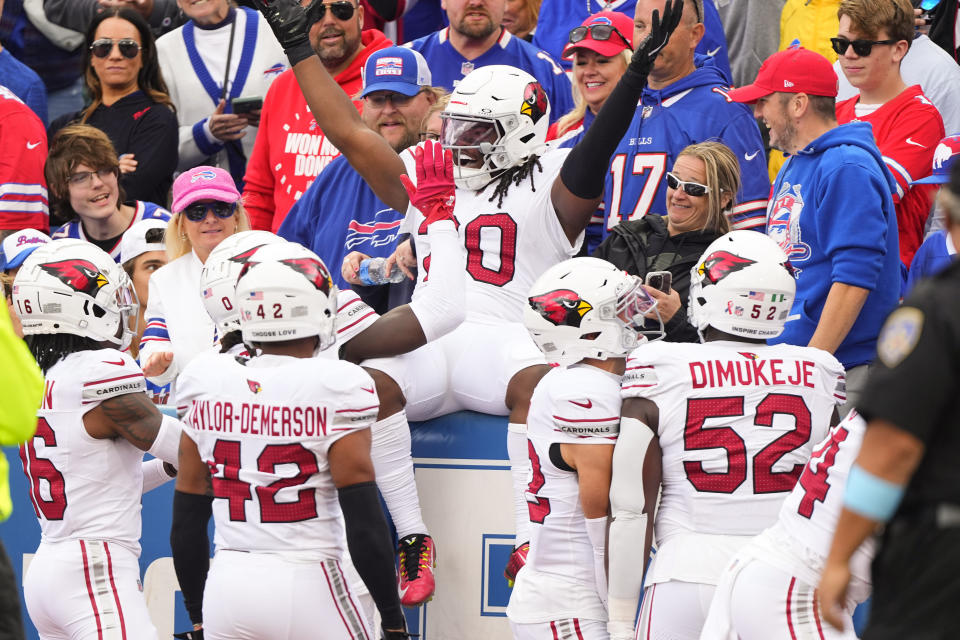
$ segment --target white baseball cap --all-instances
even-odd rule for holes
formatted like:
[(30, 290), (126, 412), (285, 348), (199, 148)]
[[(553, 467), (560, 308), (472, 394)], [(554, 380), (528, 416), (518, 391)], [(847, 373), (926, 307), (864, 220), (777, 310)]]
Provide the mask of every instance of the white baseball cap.
[(19, 267), (36, 248), (51, 241), (50, 237), (44, 233), (33, 229), (22, 229), (5, 238), (0, 246), (0, 271), (7, 271)]
[(164, 236), (168, 221), (152, 218), (139, 221), (131, 226), (123, 235), (120, 246), (120, 254), (119, 261), (121, 265), (147, 252), (154, 251), (165, 251)]

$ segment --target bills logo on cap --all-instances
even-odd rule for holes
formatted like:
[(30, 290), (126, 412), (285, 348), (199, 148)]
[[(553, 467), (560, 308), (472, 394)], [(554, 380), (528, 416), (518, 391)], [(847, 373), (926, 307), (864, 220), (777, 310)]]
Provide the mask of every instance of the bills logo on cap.
[(401, 76), (403, 73), (403, 60), (398, 57), (384, 57), (376, 60), (375, 64), (374, 75), (378, 77), (381, 76)]
[(588, 23), (589, 27), (590, 26), (598, 24), (613, 25), (612, 21), (608, 17), (604, 16), (597, 16)]
[(190, 180), (191, 184), (196, 182), (199, 180), (213, 180), (218, 176), (213, 170), (207, 169), (199, 171), (192, 176)]
[(16, 245), (17, 247), (25, 245), (36, 244), (44, 244), (48, 241), (41, 237), (33, 236), (25, 234), (18, 237)]

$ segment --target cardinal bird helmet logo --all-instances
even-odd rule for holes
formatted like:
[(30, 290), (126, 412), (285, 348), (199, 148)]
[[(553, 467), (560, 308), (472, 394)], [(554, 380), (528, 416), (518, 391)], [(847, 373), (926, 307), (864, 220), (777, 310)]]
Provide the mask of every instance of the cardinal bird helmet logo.
[(574, 291), (567, 289), (558, 289), (547, 293), (529, 298), (530, 307), (545, 319), (556, 326), (569, 326), (579, 328), (585, 314), (593, 309), (592, 305), (583, 299)]
[(521, 114), (530, 117), (533, 123), (537, 123), (546, 113), (548, 104), (546, 95), (541, 85), (536, 82), (531, 82), (525, 87), (524, 92), (523, 103), (520, 110)]
[(732, 273), (739, 271), (754, 263), (755, 265), (755, 261), (737, 256), (729, 252), (720, 250), (710, 253), (698, 267), (697, 271), (700, 276), (705, 276), (711, 283), (715, 284)]
[(95, 297), (98, 291), (109, 283), (105, 275), (90, 261), (81, 259), (68, 259), (63, 261), (43, 263), (40, 268), (49, 273), (76, 291)]
[(286, 265), (305, 276), (317, 289), (325, 294), (330, 295), (333, 285), (329, 272), (324, 264), (318, 260), (313, 258), (296, 258), (280, 260), (281, 263)]
[(252, 247), (236, 255), (230, 257), (227, 259), (231, 262), (246, 264), (255, 252), (264, 245), (261, 244), (254, 247)]

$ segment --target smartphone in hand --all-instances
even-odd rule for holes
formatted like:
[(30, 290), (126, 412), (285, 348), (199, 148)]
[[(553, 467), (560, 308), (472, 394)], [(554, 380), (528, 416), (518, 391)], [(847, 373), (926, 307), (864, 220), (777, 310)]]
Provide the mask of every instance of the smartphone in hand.
[(672, 273), (668, 271), (657, 271), (647, 273), (644, 284), (648, 286), (659, 290), (664, 293), (668, 293), (670, 291), (672, 283)]

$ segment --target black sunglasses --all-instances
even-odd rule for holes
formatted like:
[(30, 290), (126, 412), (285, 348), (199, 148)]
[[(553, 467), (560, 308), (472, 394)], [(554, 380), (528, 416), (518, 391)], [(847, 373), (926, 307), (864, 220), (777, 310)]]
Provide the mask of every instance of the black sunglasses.
[(617, 34), (627, 47), (631, 47), (630, 42), (617, 28), (612, 25), (600, 24), (576, 27), (570, 31), (568, 40), (570, 44), (575, 44), (582, 41), (587, 38), (588, 32), (593, 40), (602, 41), (606, 41), (610, 39), (613, 34)]
[(308, 9), (314, 23), (324, 18), (327, 8), (329, 8), (333, 16), (338, 20), (343, 21), (348, 20), (354, 15), (355, 7), (351, 2), (343, 0), (326, 4), (320, 2), (314, 2)]
[(669, 172), (666, 174), (668, 187), (675, 190), (681, 188), (688, 195), (694, 197), (701, 197), (710, 192), (709, 186), (694, 182), (680, 180), (675, 174)]
[(379, 109), (385, 106), (388, 99), (395, 108), (401, 108), (407, 105), (417, 96), (424, 91), (421, 91), (411, 97), (404, 94), (394, 92), (376, 93), (369, 94), (363, 98), (372, 106)]
[(852, 45), (855, 55), (862, 57), (866, 57), (871, 55), (873, 45), (890, 45), (895, 44), (899, 41), (895, 39), (879, 40), (870, 40), (860, 39), (851, 41), (844, 37), (838, 37), (830, 39), (833, 50), (839, 55), (844, 55), (848, 48)]
[(122, 56), (129, 59), (135, 58), (141, 49), (141, 45), (131, 39), (121, 39), (116, 41), (108, 38), (103, 38), (94, 41), (90, 46), (90, 50), (95, 57), (102, 58), (106, 58), (112, 53), (115, 42)]
[(223, 219), (230, 218), (235, 212), (237, 207), (237, 203), (211, 202), (209, 203), (194, 203), (185, 208), (183, 212), (187, 219), (193, 222), (199, 222), (204, 220), (207, 216), (207, 211), (212, 211), (216, 217)]

